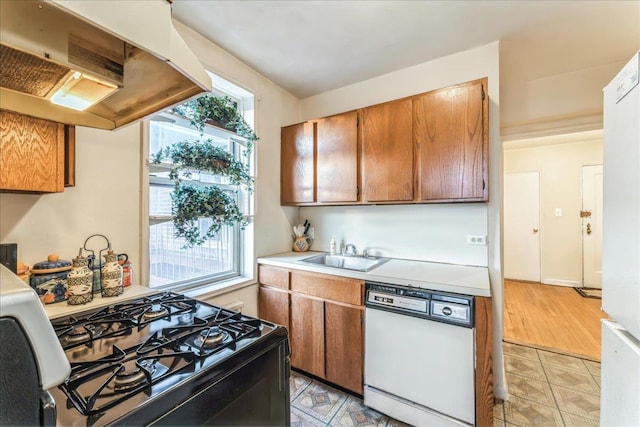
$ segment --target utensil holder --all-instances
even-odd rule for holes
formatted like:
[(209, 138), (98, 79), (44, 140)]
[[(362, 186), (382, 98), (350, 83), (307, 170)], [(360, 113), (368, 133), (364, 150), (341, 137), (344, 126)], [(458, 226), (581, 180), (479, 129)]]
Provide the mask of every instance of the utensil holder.
[(303, 236), (295, 238), (295, 239), (292, 246), (294, 251), (297, 252), (305, 252), (309, 250), (313, 242), (313, 239)]

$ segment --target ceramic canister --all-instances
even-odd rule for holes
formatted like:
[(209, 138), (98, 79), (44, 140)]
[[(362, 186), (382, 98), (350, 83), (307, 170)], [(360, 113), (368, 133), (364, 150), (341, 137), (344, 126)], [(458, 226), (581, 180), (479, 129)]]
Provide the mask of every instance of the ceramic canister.
[(102, 297), (110, 297), (117, 296), (123, 293), (123, 268), (117, 261), (117, 255), (110, 249), (105, 256), (105, 263), (101, 270), (102, 290)]
[(62, 260), (55, 254), (50, 254), (46, 261), (39, 262), (34, 264), (30, 271), (31, 273), (29, 280), (30, 286), (34, 288), (43, 302), (48, 303), (60, 302), (65, 300), (67, 288), (67, 277), (72, 267), (70, 261), (66, 260)]
[(67, 302), (71, 305), (77, 305), (86, 303), (92, 301), (93, 297), (93, 291), (92, 287), (93, 281), (93, 273), (89, 267), (89, 258), (79, 255), (73, 259), (73, 265), (72, 269), (69, 273), (67, 280), (68, 290), (68, 297)]

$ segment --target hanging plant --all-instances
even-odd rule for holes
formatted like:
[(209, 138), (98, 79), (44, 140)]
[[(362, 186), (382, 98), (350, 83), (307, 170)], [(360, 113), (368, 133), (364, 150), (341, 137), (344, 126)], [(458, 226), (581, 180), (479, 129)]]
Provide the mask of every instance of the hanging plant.
[(206, 95), (174, 107), (173, 111), (178, 114), (189, 119), (192, 125), (203, 134), (206, 125), (211, 124), (236, 133), (241, 136), (247, 139), (247, 149), (250, 153), (253, 143), (259, 140), (251, 128), (246, 122), (243, 117), (239, 114), (236, 101), (227, 96), (222, 96)]
[[(200, 139), (193, 141), (185, 140), (164, 148), (152, 155), (152, 162), (158, 164), (167, 160), (172, 163), (169, 175), (175, 186), (171, 195), (173, 223), (176, 237), (185, 239), (187, 247), (200, 245), (217, 234), (223, 226), (239, 224), (243, 230), (247, 222), (231, 193), (215, 185), (198, 186), (183, 182), (185, 178), (190, 178), (194, 172), (200, 171), (228, 177), (231, 184), (244, 188), (251, 193), (253, 189), (253, 179), (249, 173), (248, 161), (252, 146), (259, 139), (238, 111), (236, 104), (231, 98), (206, 95), (173, 108), (174, 112), (187, 118), (200, 133)], [(239, 161), (230, 153), (219, 147), (215, 146), (212, 140), (204, 137), (207, 125), (214, 125), (232, 131), (245, 138), (246, 146), (244, 153), (245, 161)], [(200, 218), (209, 218), (212, 222), (204, 233), (199, 226)]]
[(227, 176), (233, 185), (241, 185), (251, 192), (253, 187), (253, 179), (249, 174), (247, 163), (236, 160), (228, 151), (214, 145), (211, 139), (200, 141), (182, 141), (171, 145), (160, 150), (153, 155), (152, 160), (156, 165), (167, 159), (171, 161), (172, 165), (170, 170), (169, 177), (175, 183), (181, 183), (182, 177), (190, 179), (193, 171), (205, 171), (220, 175)]
[[(183, 184), (176, 187), (171, 195), (173, 220), (176, 236), (184, 238), (189, 246), (201, 245), (207, 240), (214, 237), (224, 225), (232, 226), (237, 223), (243, 228), (247, 225), (246, 220), (232, 197), (217, 186), (198, 187), (188, 184)], [(212, 222), (203, 235), (199, 225), (199, 218), (208, 217)]]

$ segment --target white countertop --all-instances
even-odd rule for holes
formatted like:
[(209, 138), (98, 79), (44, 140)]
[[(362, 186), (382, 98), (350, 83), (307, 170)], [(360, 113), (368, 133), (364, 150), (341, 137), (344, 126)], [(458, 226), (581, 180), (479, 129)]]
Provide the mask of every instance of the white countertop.
[(321, 273), (391, 284), (416, 287), (438, 291), (449, 292), (473, 296), (490, 297), (491, 293), (489, 275), (487, 267), (470, 266), (411, 260), (393, 259), (367, 272), (363, 272), (306, 263), (300, 260), (323, 253), (310, 251), (305, 253), (291, 252), (258, 258), (257, 263), (312, 272)]
[(60, 317), (94, 308), (116, 304), (145, 295), (160, 292), (158, 291), (147, 287), (131, 284), (133, 285), (124, 288), (124, 293), (116, 297), (102, 297), (100, 293), (94, 294), (92, 301), (86, 304), (76, 305), (69, 305), (66, 301), (62, 302), (44, 305), (45, 311), (49, 319)]

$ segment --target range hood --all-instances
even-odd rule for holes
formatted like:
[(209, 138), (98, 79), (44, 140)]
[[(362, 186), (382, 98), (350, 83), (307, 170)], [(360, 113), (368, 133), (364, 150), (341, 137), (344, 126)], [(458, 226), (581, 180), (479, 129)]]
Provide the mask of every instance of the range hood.
[(66, 0), (0, 0), (0, 108), (61, 123), (105, 129), (114, 129), (150, 115), (211, 89), (211, 78), (174, 28), (171, 19), (171, 4), (164, 0), (90, 1)]

